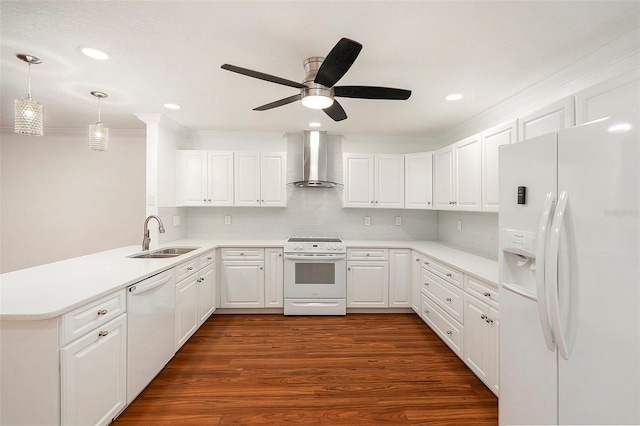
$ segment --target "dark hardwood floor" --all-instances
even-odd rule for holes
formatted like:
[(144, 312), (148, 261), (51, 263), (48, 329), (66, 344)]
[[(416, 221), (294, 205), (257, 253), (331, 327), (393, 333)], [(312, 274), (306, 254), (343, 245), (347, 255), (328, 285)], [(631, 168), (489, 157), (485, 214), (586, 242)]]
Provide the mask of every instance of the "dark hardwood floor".
[(345, 425), (440, 424), (497, 425), (497, 398), (415, 314), (350, 314), (344, 317), (286, 317), (282, 315), (213, 315), (181, 349), (167, 366), (113, 424), (120, 426), (135, 424), (174, 425)]

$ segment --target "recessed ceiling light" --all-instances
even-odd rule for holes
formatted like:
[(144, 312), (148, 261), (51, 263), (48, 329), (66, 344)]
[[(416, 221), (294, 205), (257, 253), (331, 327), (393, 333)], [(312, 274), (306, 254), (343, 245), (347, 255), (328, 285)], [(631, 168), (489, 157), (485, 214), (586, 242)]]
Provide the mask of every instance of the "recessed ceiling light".
[(310, 125), (308, 126), (313, 127), (321, 127), (321, 123), (317, 122), (312, 122), (308, 124)]
[(168, 109), (177, 110), (181, 108), (181, 106), (176, 104), (170, 103), (166, 103), (165, 102), (164, 107)]
[(447, 95), (445, 98), (445, 100), (450, 101), (455, 101), (459, 100), (463, 98), (463, 94), (458, 93), (454, 93), (454, 94)]
[(106, 52), (93, 48), (86, 47), (82, 47), (78, 49), (85, 55), (91, 58), (99, 60), (106, 60), (112, 57), (111, 56), (111, 55)]

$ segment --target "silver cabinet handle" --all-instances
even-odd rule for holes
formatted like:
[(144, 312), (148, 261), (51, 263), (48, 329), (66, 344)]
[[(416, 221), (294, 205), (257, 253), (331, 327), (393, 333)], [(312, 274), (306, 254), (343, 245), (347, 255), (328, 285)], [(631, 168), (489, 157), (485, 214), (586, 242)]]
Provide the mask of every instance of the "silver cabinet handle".
[(211, 202), (213, 200), (209, 199), (208, 198), (208, 202)]
[(203, 198), (203, 202), (206, 202), (208, 200), (204, 199)]
[(452, 335), (452, 332), (451, 331), (447, 331), (446, 334), (450, 336)]
[(485, 297), (489, 297), (492, 295), (488, 292), (484, 292), (483, 294)]
[(427, 201), (429, 202), (426, 204), (431, 205), (431, 201)]
[(416, 262), (420, 262), (420, 259), (418, 258), (415, 259)]
[(108, 331), (104, 330), (102, 332), (101, 330), (98, 334), (99, 337), (104, 337), (108, 335), (109, 333)]
[(263, 269), (262, 265), (259, 269), (262, 270), (263, 270)]
[(450, 298), (446, 298), (447, 303), (448, 302), (452, 302), (452, 299)]
[(373, 200), (369, 203), (373, 204), (375, 202)]
[(97, 312), (97, 315), (102, 316), (102, 315), (106, 315), (108, 311), (106, 309), (102, 309)]
[(430, 284), (427, 282), (425, 282), (424, 285), (428, 287)]
[(210, 256), (206, 258), (206, 260), (210, 260), (214, 259)]
[(487, 324), (489, 324), (493, 323), (493, 319), (487, 317), (485, 321), (486, 321)]
[(244, 252), (241, 252), (240, 255), (243, 256), (244, 256)]
[(370, 256), (370, 253), (366, 253), (366, 256)]
[(190, 266), (186, 268), (188, 269), (186, 270), (190, 271), (194, 269), (192, 266)]
[(428, 264), (430, 263), (425, 261), (424, 264), (426, 265), (430, 265)]
[(351, 271), (351, 267), (348, 267), (347, 270), (350, 271)]
[(425, 310), (424, 312), (427, 316), (428, 314), (429, 316), (430, 312), (429, 310)]
[(446, 273), (447, 278), (448, 277), (452, 277), (452, 274), (450, 273)]
[(484, 320), (488, 317), (484, 314), (482, 314), (481, 317), (482, 320)]
[(280, 254), (277, 256), (282, 257), (282, 253), (278, 253)]

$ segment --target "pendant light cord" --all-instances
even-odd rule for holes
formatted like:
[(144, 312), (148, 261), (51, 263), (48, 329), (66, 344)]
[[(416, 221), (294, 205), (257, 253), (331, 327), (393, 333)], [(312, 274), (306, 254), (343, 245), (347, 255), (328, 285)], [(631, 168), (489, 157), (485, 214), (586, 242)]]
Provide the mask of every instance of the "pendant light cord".
[(31, 64), (30, 62), (26, 62), (28, 63), (28, 98), (31, 99)]
[(98, 124), (101, 124), (100, 105), (101, 99), (101, 97), (98, 97)]

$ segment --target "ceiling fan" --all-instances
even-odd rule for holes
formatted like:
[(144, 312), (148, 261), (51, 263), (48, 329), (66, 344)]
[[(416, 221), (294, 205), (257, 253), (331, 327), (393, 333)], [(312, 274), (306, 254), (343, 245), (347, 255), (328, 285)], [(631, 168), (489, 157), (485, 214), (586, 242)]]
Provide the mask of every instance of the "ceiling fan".
[(404, 100), (410, 98), (411, 90), (371, 86), (334, 86), (345, 74), (355, 61), (363, 46), (357, 42), (343, 37), (332, 49), (326, 57), (311, 57), (304, 60), (304, 67), (307, 74), (302, 83), (228, 64), (221, 65), (223, 69), (278, 84), (300, 89), (301, 93), (254, 108), (255, 111), (263, 111), (282, 106), (300, 100), (305, 107), (316, 109), (321, 109), (336, 122), (346, 119), (347, 115), (342, 107), (333, 97), (339, 97), (369, 99)]

